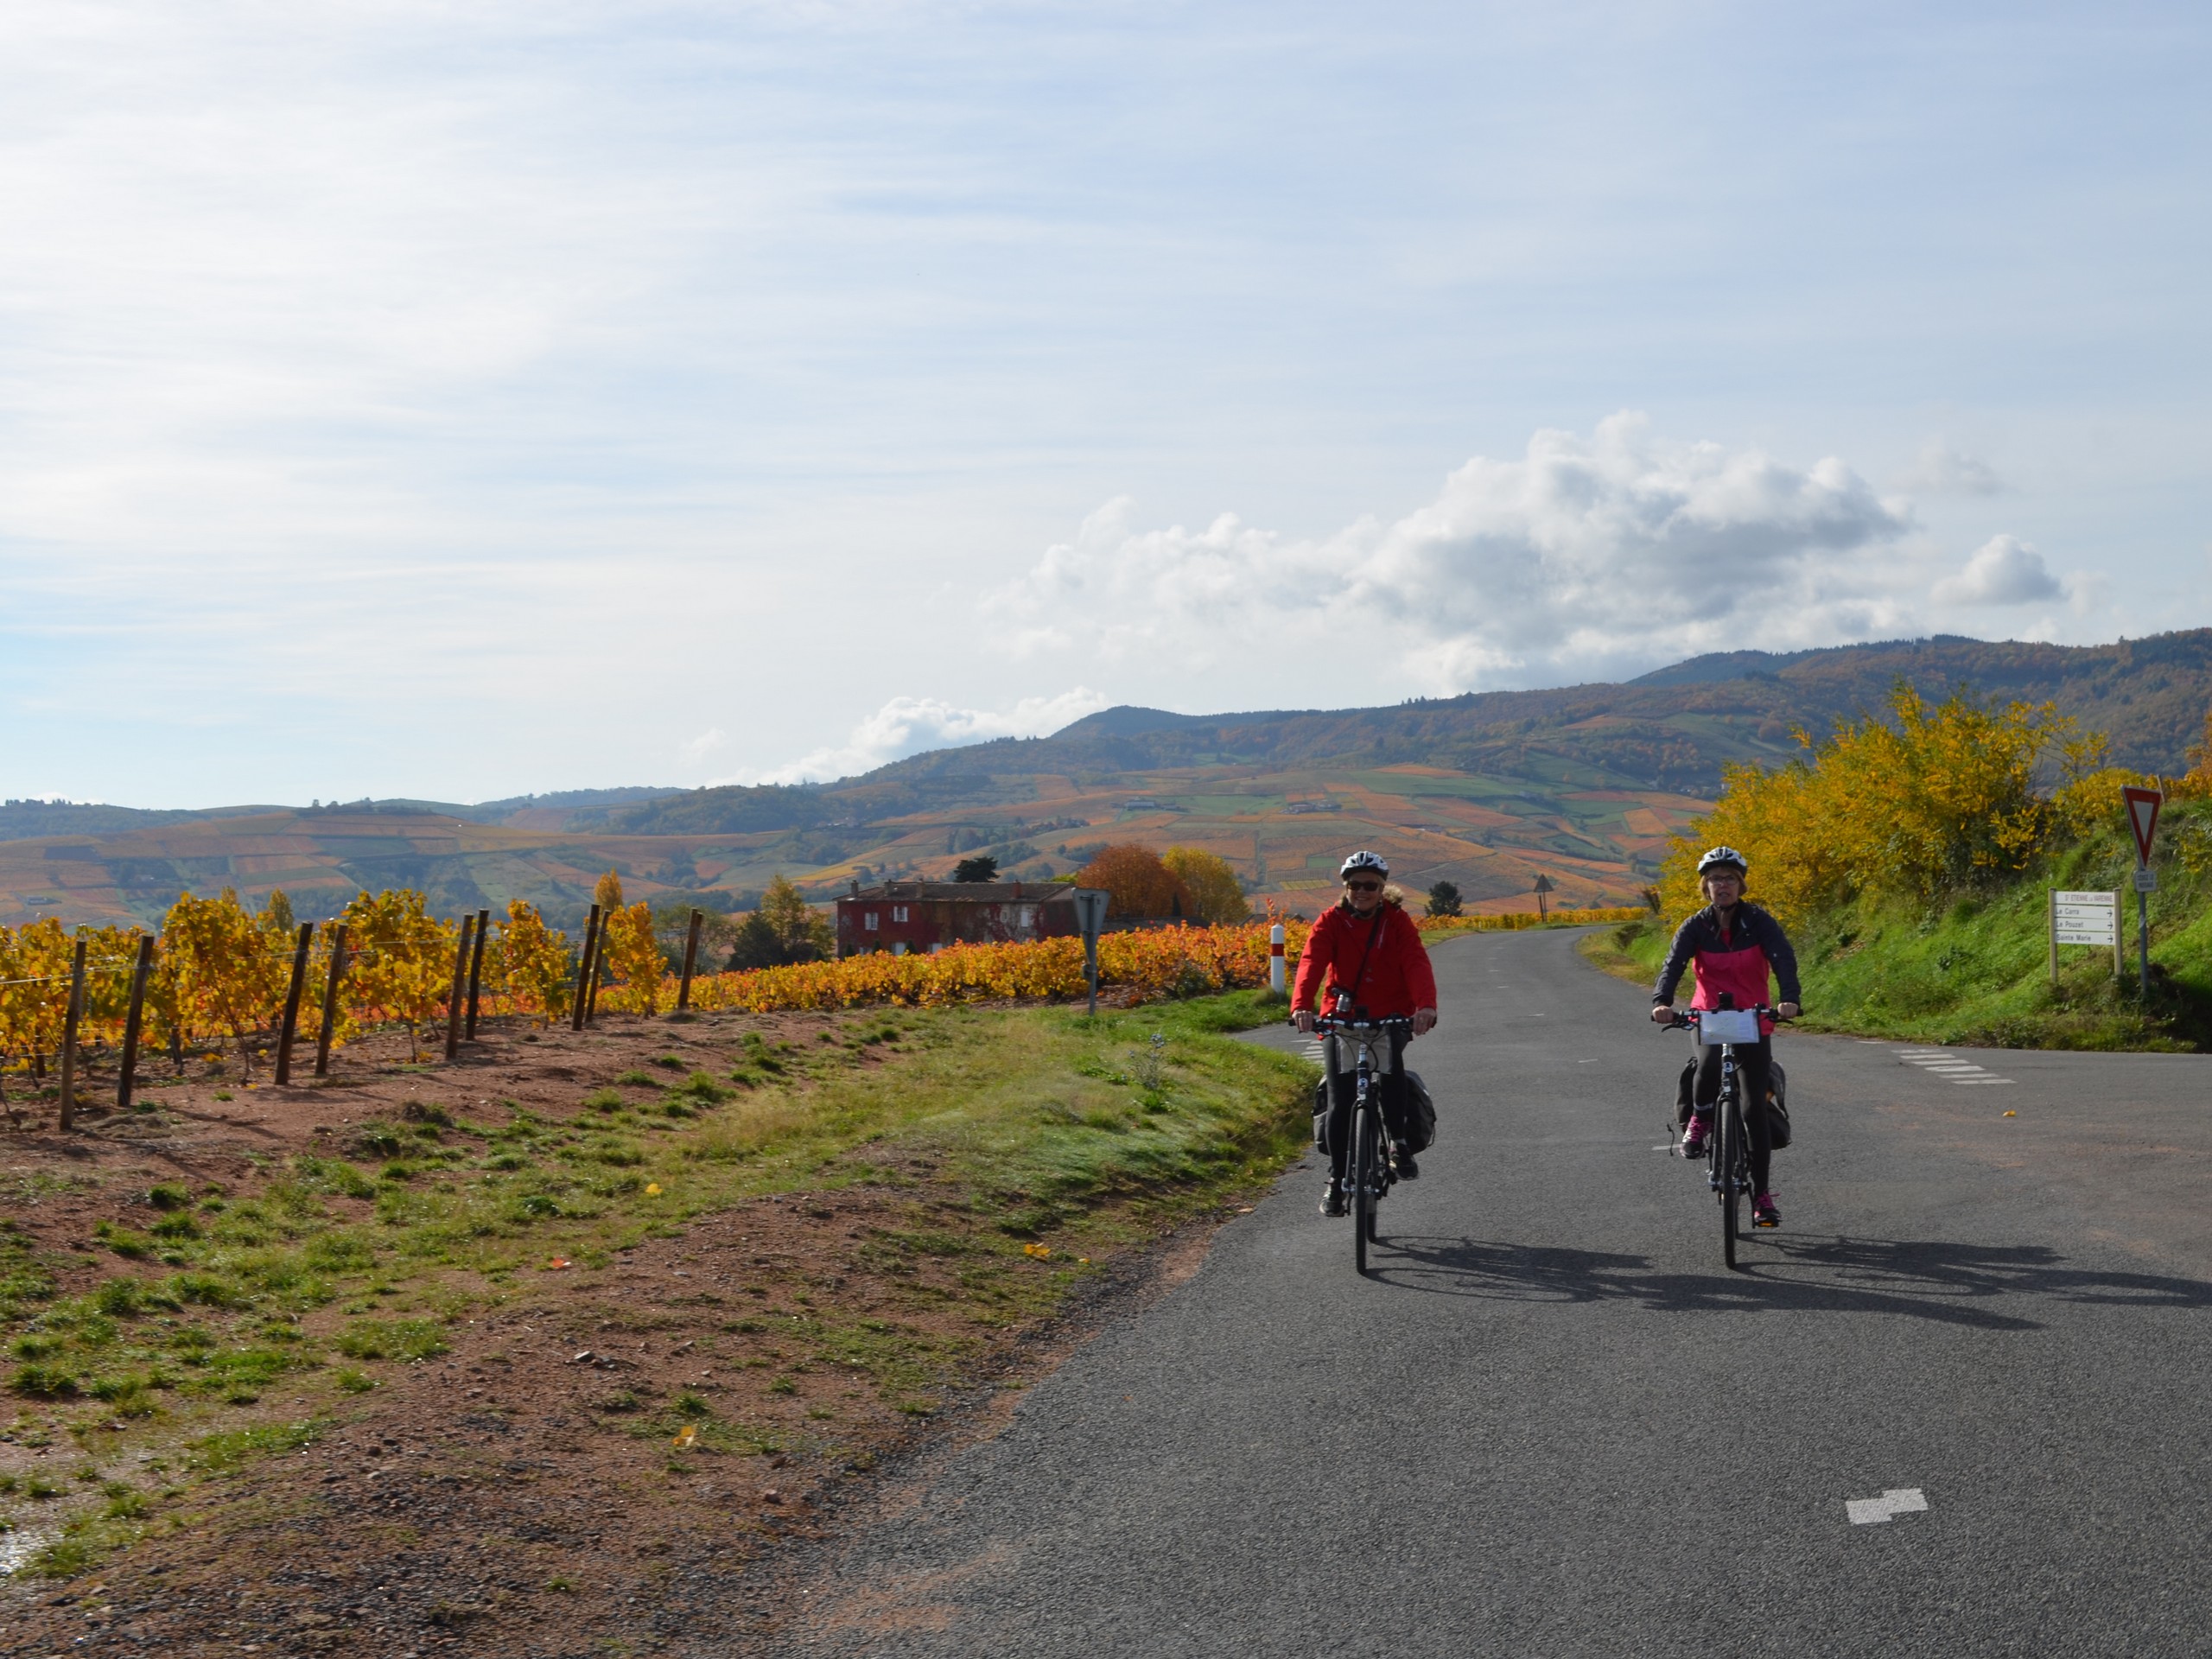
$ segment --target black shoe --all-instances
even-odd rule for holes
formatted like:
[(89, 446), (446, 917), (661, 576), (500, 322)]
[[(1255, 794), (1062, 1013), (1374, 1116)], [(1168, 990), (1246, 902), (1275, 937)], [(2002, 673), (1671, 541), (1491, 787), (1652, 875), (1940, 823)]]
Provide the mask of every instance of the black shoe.
[(1348, 1214), (1348, 1207), (1344, 1195), (1339, 1183), (1332, 1179), (1319, 1205), (1319, 1213), (1325, 1217), (1341, 1217)]
[(1402, 1146), (1394, 1150), (1392, 1160), (1396, 1178), (1408, 1181), (1419, 1178), (1419, 1168), (1414, 1155), (1409, 1148)]

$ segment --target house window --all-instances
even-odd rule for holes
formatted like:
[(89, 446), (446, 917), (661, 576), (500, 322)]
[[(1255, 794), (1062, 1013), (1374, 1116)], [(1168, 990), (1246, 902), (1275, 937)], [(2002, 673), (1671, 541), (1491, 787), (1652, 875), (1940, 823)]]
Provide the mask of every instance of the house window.
[(892, 918), (894, 923), (906, 923), (909, 919), (908, 907), (905, 906), (894, 906), (892, 910)]
[(865, 931), (877, 931), (879, 926), (879, 912), (871, 911), (863, 912), (863, 927)]

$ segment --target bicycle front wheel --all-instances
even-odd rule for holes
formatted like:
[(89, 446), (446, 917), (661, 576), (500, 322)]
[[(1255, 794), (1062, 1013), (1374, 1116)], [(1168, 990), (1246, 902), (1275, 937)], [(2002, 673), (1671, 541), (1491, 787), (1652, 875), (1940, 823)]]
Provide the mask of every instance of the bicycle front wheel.
[(1713, 1150), (1720, 1176), (1719, 1185), (1725, 1263), (1730, 1269), (1736, 1268), (1740, 1205), (1744, 1184), (1742, 1179), (1744, 1125), (1732, 1093), (1719, 1103), (1719, 1143)]
[(1355, 1116), (1352, 1167), (1354, 1192), (1352, 1215), (1354, 1224), (1356, 1268), (1363, 1276), (1367, 1271), (1368, 1244), (1374, 1236), (1375, 1217), (1375, 1190), (1377, 1180), (1377, 1139), (1372, 1110), (1363, 1103)]

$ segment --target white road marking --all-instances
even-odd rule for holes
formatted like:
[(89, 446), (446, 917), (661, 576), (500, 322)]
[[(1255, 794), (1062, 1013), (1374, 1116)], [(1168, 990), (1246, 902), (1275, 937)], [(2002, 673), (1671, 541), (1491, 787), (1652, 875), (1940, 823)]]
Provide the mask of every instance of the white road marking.
[(2016, 1080), (1990, 1074), (1982, 1066), (1964, 1059), (1948, 1050), (1895, 1050), (1900, 1061), (1961, 1085), (1983, 1084), (2012, 1084)]
[(1847, 1500), (1847, 1510), (1851, 1522), (1855, 1525), (1887, 1523), (1897, 1514), (1925, 1511), (1929, 1507), (1922, 1489), (1887, 1489), (1879, 1498)]

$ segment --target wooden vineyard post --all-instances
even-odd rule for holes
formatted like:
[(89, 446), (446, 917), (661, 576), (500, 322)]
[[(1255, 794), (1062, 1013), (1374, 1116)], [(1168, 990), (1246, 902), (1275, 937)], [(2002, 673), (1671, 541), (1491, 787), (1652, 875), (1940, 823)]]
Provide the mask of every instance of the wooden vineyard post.
[(687, 1013), (691, 986), (702, 928), (704, 912), (694, 907), (690, 914), (676, 1011)]
[(275, 1077), (275, 1082), (281, 1086), (289, 1085), (291, 1053), (296, 1037), (315, 925), (311, 922), (299, 924), (289, 982), (280, 1027)]
[(589, 910), (586, 936), (578, 966), (571, 1014), (571, 1031), (581, 1031), (585, 1024), (587, 997), (594, 968), (601, 910), (595, 902)]
[(83, 995), (88, 941), (80, 936), (75, 943), (60, 1058), (59, 1128), (66, 1131), (73, 1127), (76, 1051), (84, 999)]
[(599, 944), (594, 961), (588, 992), (588, 999), (585, 1014), (585, 1025), (588, 1027), (595, 1020), (597, 997), (607, 972), (606, 964), (607, 959), (607, 936), (611, 928), (613, 914), (611, 909), (602, 918)]
[(122, 1052), (118, 1094), (118, 1110), (128, 1110), (132, 1106), (135, 1081), (135, 1068), (142, 1037), (144, 1000), (153, 966), (155, 939), (151, 933), (141, 935), (130, 991)]
[(453, 1060), (457, 1055), (461, 1027), (466, 1016), (465, 1003), (467, 978), (475, 915), (464, 915), (458, 938), (449, 991), (444, 1049), (446, 1060)]
[(332, 952), (328, 966), (318, 1037), (315, 1075), (321, 1077), (328, 1075), (330, 1052), (339, 1004), (340, 988), (346, 964), (347, 924), (332, 923)]
[(481, 974), (486, 939), (490, 924), (490, 909), (485, 908), (477, 912), (477, 934), (472, 954), (468, 981), (467, 1005), (465, 1040), (475, 1041), (479, 1015)]

